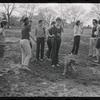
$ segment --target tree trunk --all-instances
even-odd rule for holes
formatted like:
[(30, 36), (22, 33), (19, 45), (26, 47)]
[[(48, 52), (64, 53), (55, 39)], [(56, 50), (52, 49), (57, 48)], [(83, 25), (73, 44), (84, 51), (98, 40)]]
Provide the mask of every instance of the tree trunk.
[(6, 15), (8, 16), (8, 29), (10, 25), (10, 15)]

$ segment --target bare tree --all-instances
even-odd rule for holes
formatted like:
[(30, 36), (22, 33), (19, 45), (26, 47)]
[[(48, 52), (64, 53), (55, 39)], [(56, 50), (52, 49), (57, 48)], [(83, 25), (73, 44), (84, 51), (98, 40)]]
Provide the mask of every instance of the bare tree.
[(93, 6), (90, 11), (89, 16), (90, 17), (97, 17), (99, 20), (100, 16), (100, 4), (93, 4)]
[(42, 18), (43, 18), (47, 25), (48, 26), (49, 26), (51, 21), (55, 19), (56, 13), (55, 11), (47, 7), (45, 8), (40, 8), (39, 10), (39, 14), (41, 17)]
[(67, 18), (66, 17), (65, 14), (66, 16), (65, 11), (69, 6), (68, 4), (59, 4), (58, 7), (57, 12), (60, 18), (61, 17), (63, 19)]
[(10, 17), (13, 12), (14, 10), (15, 12), (16, 7), (15, 3), (3, 3), (0, 5), (4, 8), (4, 12), (7, 16), (8, 24), (8, 29), (10, 25)]
[(21, 10), (20, 13), (22, 16), (26, 16), (30, 18), (31, 19), (32, 19), (34, 14), (36, 11), (37, 4), (34, 4), (30, 3), (32, 4), (29, 3), (27, 4), (22, 4), (21, 3), (20, 8), (23, 8), (22, 12)]
[(85, 14), (85, 12), (86, 10), (80, 6), (73, 5), (69, 7), (67, 7), (66, 11), (65, 9), (65, 14), (67, 15), (65, 15), (67, 20), (74, 25), (74, 23), (78, 20), (82, 20), (84, 18)]

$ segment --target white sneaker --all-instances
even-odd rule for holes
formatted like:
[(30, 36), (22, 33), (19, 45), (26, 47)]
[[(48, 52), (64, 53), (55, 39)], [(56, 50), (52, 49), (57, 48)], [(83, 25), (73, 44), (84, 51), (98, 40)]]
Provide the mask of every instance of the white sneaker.
[(70, 53), (70, 55), (73, 55), (73, 53)]
[(98, 63), (98, 60), (94, 60), (95, 63)]
[(52, 65), (52, 67), (55, 67), (55, 65)]
[(28, 67), (27, 65), (23, 65), (22, 68), (23, 69), (25, 69), (31, 71)]

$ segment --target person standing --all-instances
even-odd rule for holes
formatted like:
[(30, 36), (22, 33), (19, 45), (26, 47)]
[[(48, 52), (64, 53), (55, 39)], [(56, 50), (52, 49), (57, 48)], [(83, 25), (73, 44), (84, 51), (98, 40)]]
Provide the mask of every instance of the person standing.
[[(41, 60), (45, 59), (44, 58), (44, 52), (45, 40), (46, 36), (45, 27), (43, 25), (43, 20), (39, 20), (38, 23), (38, 25), (35, 30), (36, 42), (37, 47), (36, 48), (36, 60), (39, 60), (40, 49), (41, 51)], [(40, 47), (41, 45), (41, 49)]]
[(2, 20), (0, 24), (1, 25), (0, 32), (0, 64), (2, 64), (2, 59), (4, 56), (5, 48), (6, 44), (5, 39), (5, 31), (4, 30), (7, 23), (8, 22), (4, 23)]
[(30, 40), (29, 40), (31, 35), (32, 39), (33, 38), (30, 31), (31, 31), (31, 30), (28, 17), (25, 17), (23, 20), (24, 25), (22, 29), (21, 34), (22, 35), (21, 38), (20, 43), (22, 54), (22, 68), (29, 70), (31, 69), (28, 68), (30, 59), (32, 55), (31, 51)]
[[(52, 43), (51, 45), (52, 33), (49, 29), (47, 30), (48, 36), (47, 41), (48, 49), (46, 55), (49, 60), (51, 57)], [(51, 22), (51, 26), (52, 26), (57, 22), (53, 21)]]
[(95, 57), (96, 55), (96, 47), (95, 49), (96, 41), (96, 34), (95, 34), (97, 31), (97, 27), (98, 21), (95, 19), (93, 19), (93, 25), (94, 25), (92, 29), (92, 34), (90, 39), (89, 50), (89, 56), (91, 57)]
[(98, 59), (93, 61), (99, 64), (100, 64), (100, 19), (98, 22), (97, 30), (97, 34), (96, 47), (96, 57)]
[(74, 40), (73, 47), (71, 53), (71, 54), (76, 55), (78, 54), (79, 47), (80, 41), (80, 37), (83, 32), (82, 28), (80, 26), (80, 21), (78, 21), (80, 20), (76, 21), (76, 25), (74, 27)]
[(61, 18), (58, 17), (57, 19), (56, 17), (56, 21), (55, 25), (54, 25), (47, 31), (51, 31), (52, 37), (51, 41), (52, 45), (51, 56), (52, 54), (51, 58), (51, 61), (52, 67), (59, 66), (58, 61), (58, 55), (61, 42), (61, 34), (63, 33), (63, 29), (61, 25), (62, 21)]

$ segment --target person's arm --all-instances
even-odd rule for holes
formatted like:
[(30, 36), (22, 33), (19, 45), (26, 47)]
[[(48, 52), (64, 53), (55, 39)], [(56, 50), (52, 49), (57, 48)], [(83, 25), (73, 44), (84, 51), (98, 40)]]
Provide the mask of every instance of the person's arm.
[(83, 27), (79, 27), (81, 28), (81, 34), (83, 34)]
[(44, 32), (44, 37), (46, 40), (46, 31), (45, 27), (43, 28)]
[(47, 37), (50, 36), (48, 37), (52, 37), (51, 32), (51, 28), (53, 27), (49, 27), (46, 32), (47, 33)]
[(97, 29), (97, 37), (100, 37), (100, 26), (98, 26)]
[(64, 32), (64, 29), (65, 28), (61, 27), (61, 36)]
[(48, 30), (48, 35), (51, 37), (55, 35), (53, 33), (52, 35), (52, 30), (53, 26), (51, 26)]
[(5, 36), (5, 31), (3, 31), (3, 35), (5, 38), (6, 34)]
[(32, 39), (32, 40), (36, 42), (36, 41), (33, 36), (32, 32), (29, 32), (30, 36)]
[(28, 28), (29, 34), (32, 39), (32, 40), (36, 41), (35, 40), (31, 31), (31, 26), (29, 24)]
[(92, 29), (92, 32), (91, 36), (94, 36), (94, 26)]
[(35, 37), (37, 34), (37, 28), (35, 28)]
[(74, 29), (74, 34), (77, 34), (77, 28), (75, 24)]

